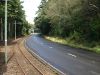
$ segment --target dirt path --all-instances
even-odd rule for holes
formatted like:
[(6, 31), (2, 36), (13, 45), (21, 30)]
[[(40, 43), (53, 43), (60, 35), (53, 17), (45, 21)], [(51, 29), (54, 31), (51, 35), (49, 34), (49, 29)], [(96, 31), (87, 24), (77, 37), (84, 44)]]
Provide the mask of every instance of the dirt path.
[(21, 38), (19, 39), (18, 39), (11, 44), (10, 42), (10, 45), (8, 47), (8, 60), (9, 58), (8, 63), (9, 64), (5, 65), (3, 64), (4, 58), (3, 59), (2, 56), (3, 58), (4, 56), (4, 47), (0, 46), (0, 55), (1, 57), (2, 59), (1, 59), (0, 60), (0, 75), (57, 75), (57, 73), (49, 67), (47, 67), (49, 66), (43, 63), (34, 56), (33, 56), (28, 52), (24, 46), (24, 39), (26, 38)]
[(16, 60), (14, 49), (14, 47), (16, 43), (16, 41), (12, 41), (11, 43), (8, 43), (7, 51), (8, 59), (8, 63), (6, 66), (4, 63), (4, 58), (5, 48), (2, 46), (0, 46), (0, 57), (1, 55), (0, 60), (1, 61), (0, 64), (1, 64), (0, 67), (0, 75), (24, 75), (21, 71)]

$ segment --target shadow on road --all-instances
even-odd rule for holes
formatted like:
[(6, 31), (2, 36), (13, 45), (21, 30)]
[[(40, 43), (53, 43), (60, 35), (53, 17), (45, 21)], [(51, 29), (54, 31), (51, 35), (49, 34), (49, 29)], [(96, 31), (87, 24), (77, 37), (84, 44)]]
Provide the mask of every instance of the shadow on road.
[(4, 52), (0, 52), (0, 75), (3, 75), (7, 70), (7, 68), (5, 64), (5, 53)]

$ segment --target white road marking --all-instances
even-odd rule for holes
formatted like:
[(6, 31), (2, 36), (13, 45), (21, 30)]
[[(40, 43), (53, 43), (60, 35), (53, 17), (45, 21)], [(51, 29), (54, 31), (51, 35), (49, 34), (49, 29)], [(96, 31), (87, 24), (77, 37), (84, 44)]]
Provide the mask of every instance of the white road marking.
[(52, 48), (54, 47), (50, 47), (48, 48)]
[(66, 53), (69, 55), (76, 58), (77, 56), (73, 54), (69, 53)]
[(52, 65), (41, 57), (30, 49), (28, 48), (30, 47), (26, 46), (26, 39), (25, 41), (25, 47), (31, 52), (40, 60), (41, 60), (45, 63), (52, 67), (53, 68), (57, 71), (61, 73), (61, 75), (68, 75), (57, 68)]
[(37, 38), (34, 39), (37, 40)]
[(97, 63), (94, 61), (92, 61), (92, 63)]
[(100, 73), (98, 73), (94, 71), (89, 71), (94, 75), (100, 75)]
[(43, 43), (39, 43), (42, 44), (43, 46)]

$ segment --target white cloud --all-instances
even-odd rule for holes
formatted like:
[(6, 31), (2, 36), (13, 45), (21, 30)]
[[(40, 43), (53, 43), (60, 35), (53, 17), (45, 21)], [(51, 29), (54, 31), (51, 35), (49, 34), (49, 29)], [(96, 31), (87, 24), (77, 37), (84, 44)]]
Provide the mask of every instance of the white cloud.
[(41, 0), (20, 0), (25, 2), (22, 4), (24, 7), (25, 12), (26, 16), (26, 19), (29, 21), (27, 22), (33, 23), (33, 20), (35, 16), (37, 9), (38, 11), (38, 7), (40, 4)]

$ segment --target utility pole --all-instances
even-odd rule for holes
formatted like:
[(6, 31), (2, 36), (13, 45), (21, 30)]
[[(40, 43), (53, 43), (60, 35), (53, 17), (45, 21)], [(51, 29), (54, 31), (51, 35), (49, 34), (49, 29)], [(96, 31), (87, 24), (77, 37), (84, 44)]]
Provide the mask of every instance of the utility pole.
[(7, 56), (7, 0), (5, 0), (5, 62), (7, 65), (7, 59), (8, 61)]
[(15, 41), (16, 39), (16, 19), (14, 25), (15, 23)]

